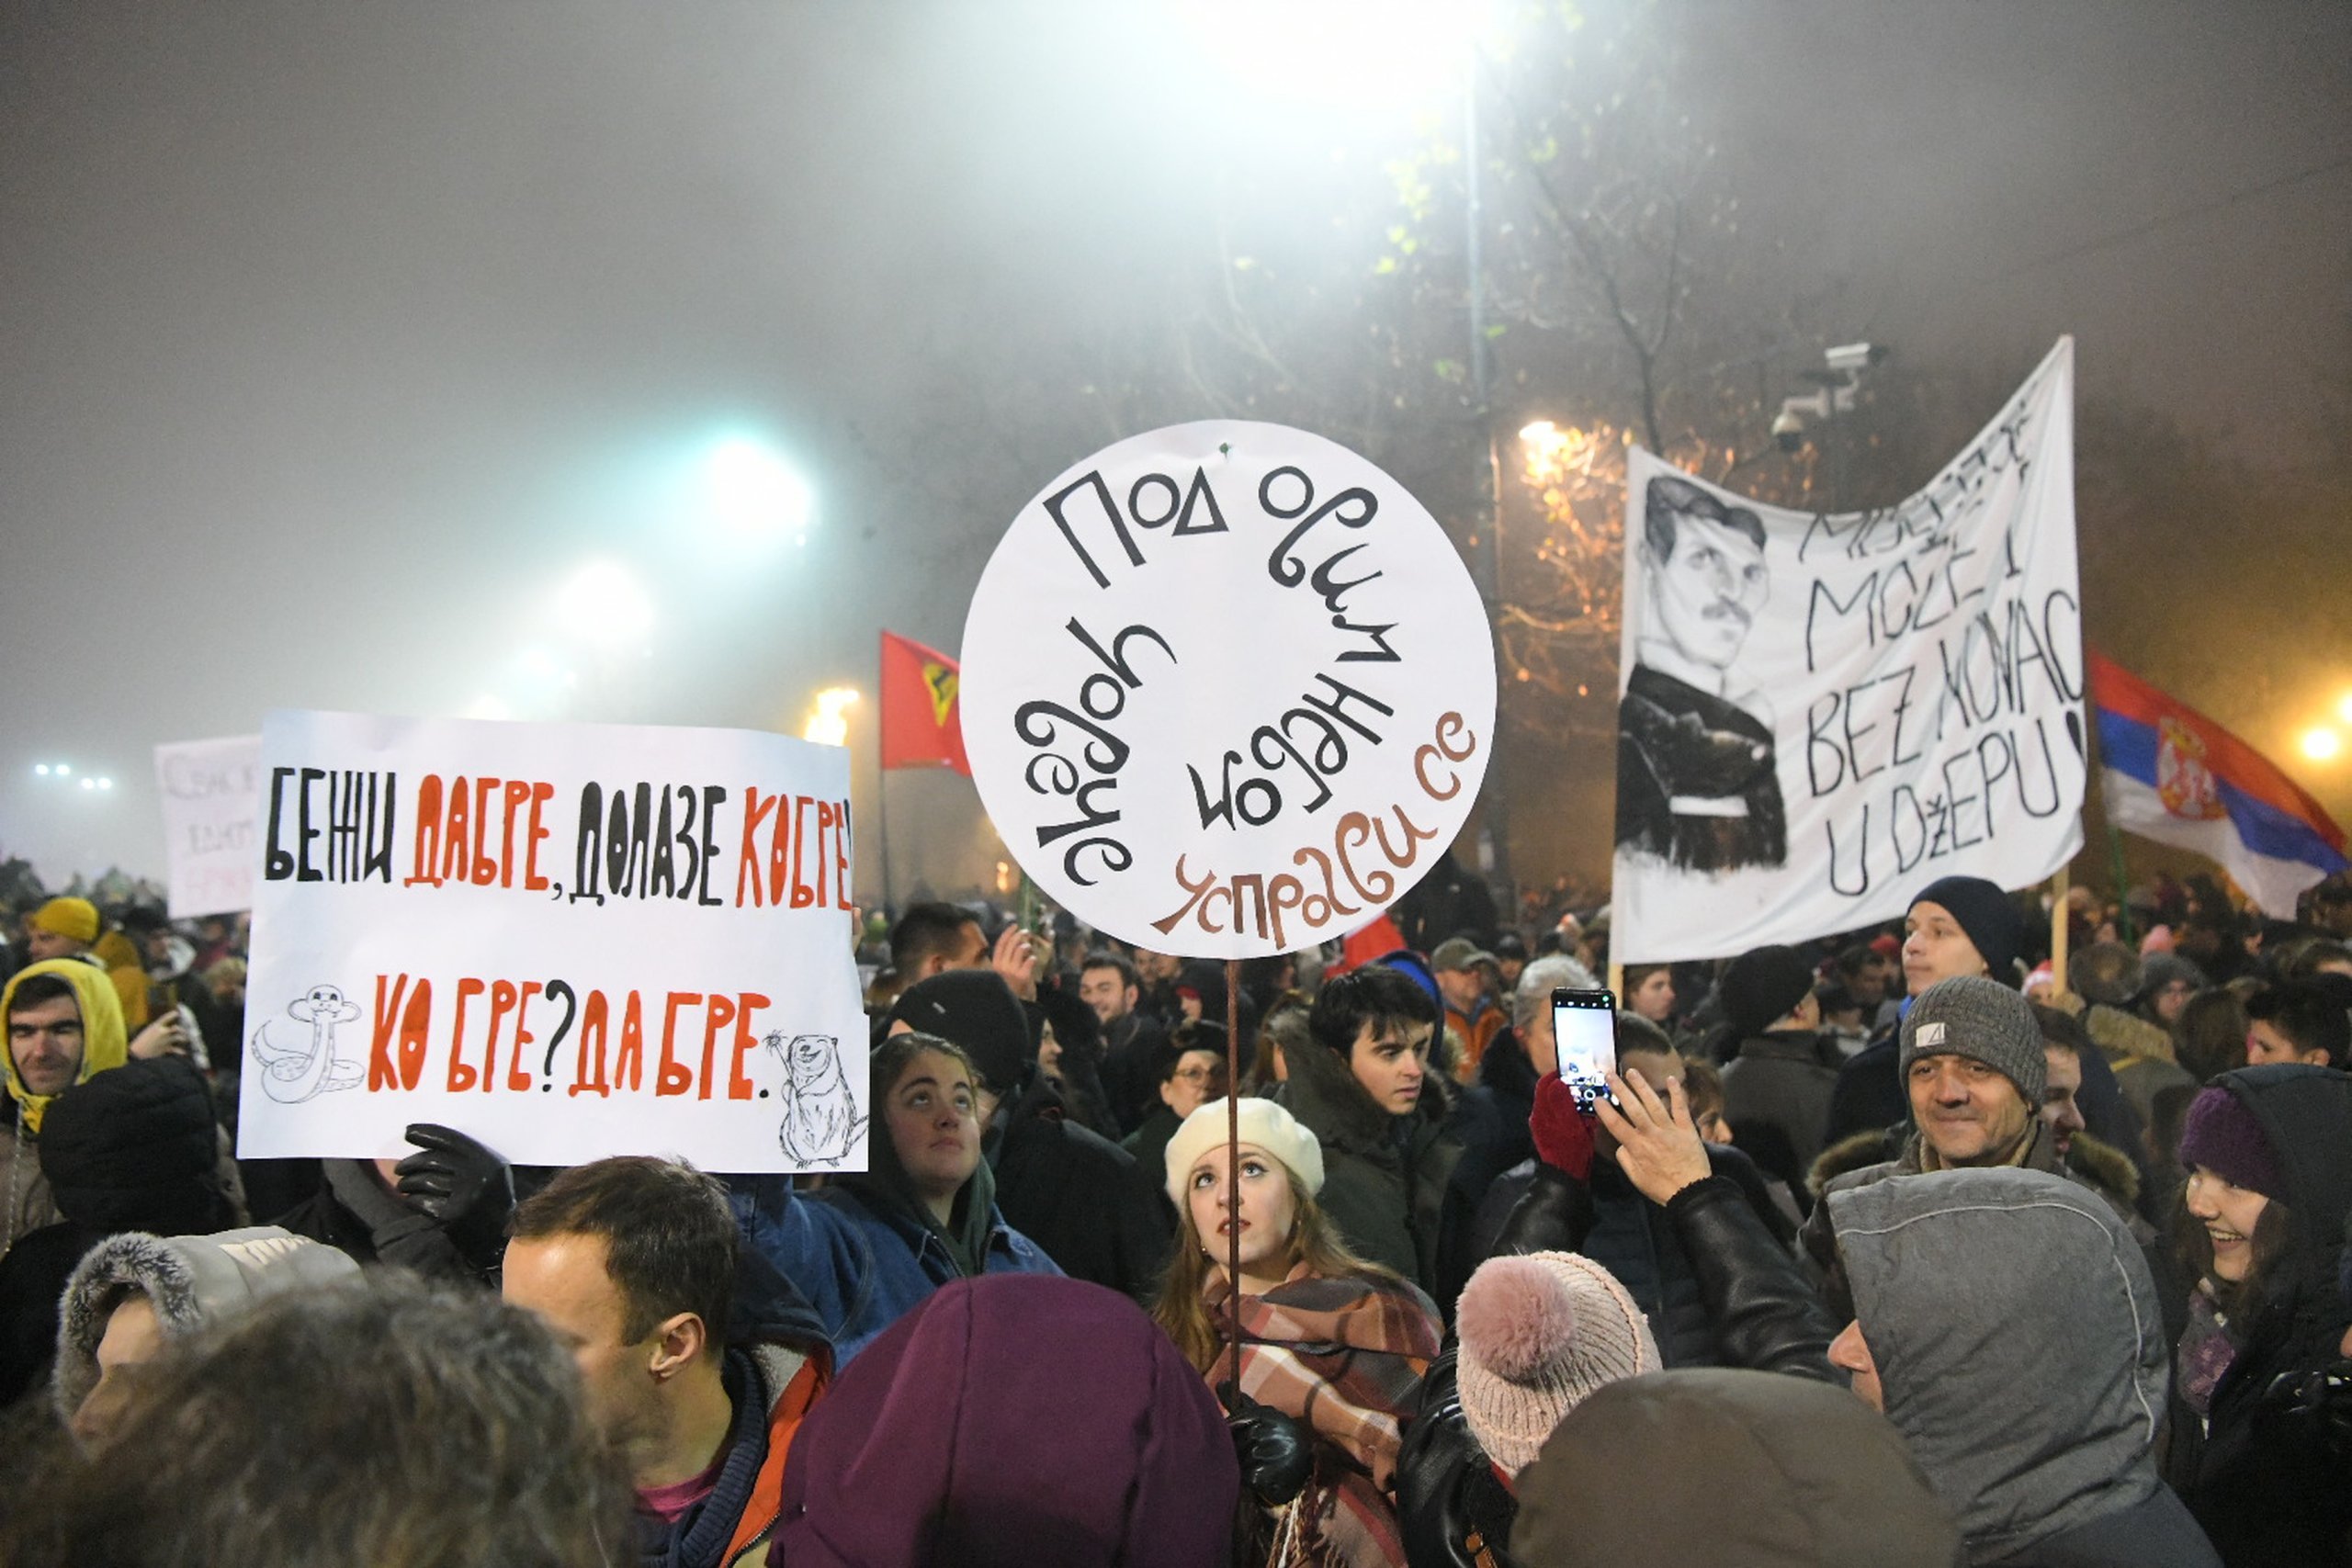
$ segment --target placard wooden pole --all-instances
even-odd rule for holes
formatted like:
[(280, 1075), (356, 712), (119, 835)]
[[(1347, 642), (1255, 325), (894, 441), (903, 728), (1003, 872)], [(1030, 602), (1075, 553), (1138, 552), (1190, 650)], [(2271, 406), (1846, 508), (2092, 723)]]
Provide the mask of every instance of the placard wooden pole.
[(2071, 922), (2068, 900), (2070, 886), (2070, 867), (2061, 867), (2052, 878), (2052, 886), (2053, 899), (2052, 914), (2051, 960), (2053, 986), (2060, 992), (2068, 991), (2068, 967), (2071, 931)]
[(1614, 1006), (1621, 1010), (1626, 1006), (1626, 1000), (1623, 993), (1623, 964), (1612, 961), (1607, 967), (1606, 986), (1614, 998)]
[(1240, 1226), (1238, 1220), (1238, 1104), (1240, 1079), (1238, 1029), (1240, 964), (1228, 958), (1225, 964), (1228, 1125), (1228, 1157), (1227, 1178), (1228, 1199), (1228, 1331), (1230, 1353), (1229, 1379), (1238, 1396), (1240, 1392), (1240, 1359), (1241, 1344), (1240, 1301), (1242, 1280), (1239, 1267)]

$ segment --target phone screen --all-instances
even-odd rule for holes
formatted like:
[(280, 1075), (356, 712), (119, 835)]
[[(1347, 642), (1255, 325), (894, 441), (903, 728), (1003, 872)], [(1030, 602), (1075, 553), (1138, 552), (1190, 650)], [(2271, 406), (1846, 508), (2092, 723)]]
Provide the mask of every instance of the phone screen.
[(1552, 992), (1553, 1021), (1559, 1075), (1570, 1087), (1579, 1111), (1589, 1112), (1595, 1100), (1607, 1093), (1604, 1075), (1616, 1067), (1614, 1034), (1615, 998), (1609, 989), (1578, 989), (1561, 987)]

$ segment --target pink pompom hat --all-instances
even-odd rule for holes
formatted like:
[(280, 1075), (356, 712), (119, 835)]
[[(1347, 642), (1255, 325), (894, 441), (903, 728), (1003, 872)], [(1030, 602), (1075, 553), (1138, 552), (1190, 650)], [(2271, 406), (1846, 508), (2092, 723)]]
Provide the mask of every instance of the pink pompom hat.
[(1473, 1273), (1457, 1303), (1457, 1376), (1459, 1402), (1474, 1435), (1498, 1467), (1513, 1476), (1533, 1461), (1557, 1424), (1578, 1402), (1602, 1385), (1661, 1369), (1661, 1359), (1646, 1318), (1620, 1282), (1605, 1269), (1574, 1253), (1541, 1252), (1491, 1258)]

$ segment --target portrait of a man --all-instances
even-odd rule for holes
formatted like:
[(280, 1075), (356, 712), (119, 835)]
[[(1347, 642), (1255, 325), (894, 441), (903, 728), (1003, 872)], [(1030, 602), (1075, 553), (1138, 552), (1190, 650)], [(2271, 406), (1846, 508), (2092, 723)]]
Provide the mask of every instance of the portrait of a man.
[(1620, 708), (1616, 844), (1696, 872), (1782, 865), (1786, 852), (1786, 819), (1777, 779), (1770, 705), (1738, 678), (1737, 658), (1770, 591), (1763, 525), (1754, 512), (1724, 502), (1685, 479), (1659, 475), (1645, 487), (1638, 555), (1643, 585), (1634, 662)]

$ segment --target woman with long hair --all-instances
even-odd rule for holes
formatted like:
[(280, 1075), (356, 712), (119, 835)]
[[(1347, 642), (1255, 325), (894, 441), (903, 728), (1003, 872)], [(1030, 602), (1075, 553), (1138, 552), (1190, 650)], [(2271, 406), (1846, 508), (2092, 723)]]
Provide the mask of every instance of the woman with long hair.
[(1167, 1145), (1167, 1187), (1182, 1218), (1182, 1230), (1153, 1316), (1189, 1362), (1216, 1386), (1232, 1376), (1226, 1337), (1236, 1292), (1227, 1268), (1232, 1236), (1239, 1235), (1240, 1393), (1310, 1428), (1315, 1468), (1306, 1491), (1277, 1517), (1267, 1556), (1275, 1563), (1331, 1563), (1351, 1568), (1400, 1568), (1406, 1560), (1391, 1497), (1401, 1422), (1412, 1408), (1422, 1373), (1439, 1351), (1442, 1329), (1434, 1305), (1419, 1289), (1391, 1271), (1353, 1255), (1316, 1202), (1324, 1177), (1321, 1146), (1283, 1107), (1266, 1099), (1239, 1100), (1240, 1143), (1229, 1151), (1227, 1103), (1215, 1100), (1193, 1111)]
[(2327, 1375), (2352, 1348), (2352, 1314), (2338, 1276), (2347, 1212), (2352, 1210), (2352, 1076), (2311, 1065), (2278, 1064), (2226, 1072), (2191, 1103), (2178, 1149), (2190, 1176), (2182, 1194), (2177, 1247), (2185, 1270), (2194, 1280), (2187, 1328), (2178, 1344), (2165, 1477), (2187, 1503), (2228, 1567), (2346, 1564), (2352, 1493), (2330, 1408), (2343, 1394)]
[(843, 1366), (906, 1312), (953, 1279), (995, 1274), (1062, 1272), (1032, 1240), (1006, 1224), (994, 1200), (994, 1176), (981, 1154), (980, 1074), (967, 1053), (943, 1038), (906, 1030), (886, 1038), (869, 1058), (874, 1097), (865, 1172), (838, 1177), (809, 1199), (797, 1197), (788, 1179), (750, 1179), (730, 1183), (732, 1201), (746, 1236), (807, 1297), (833, 1339), (838, 1366)]

